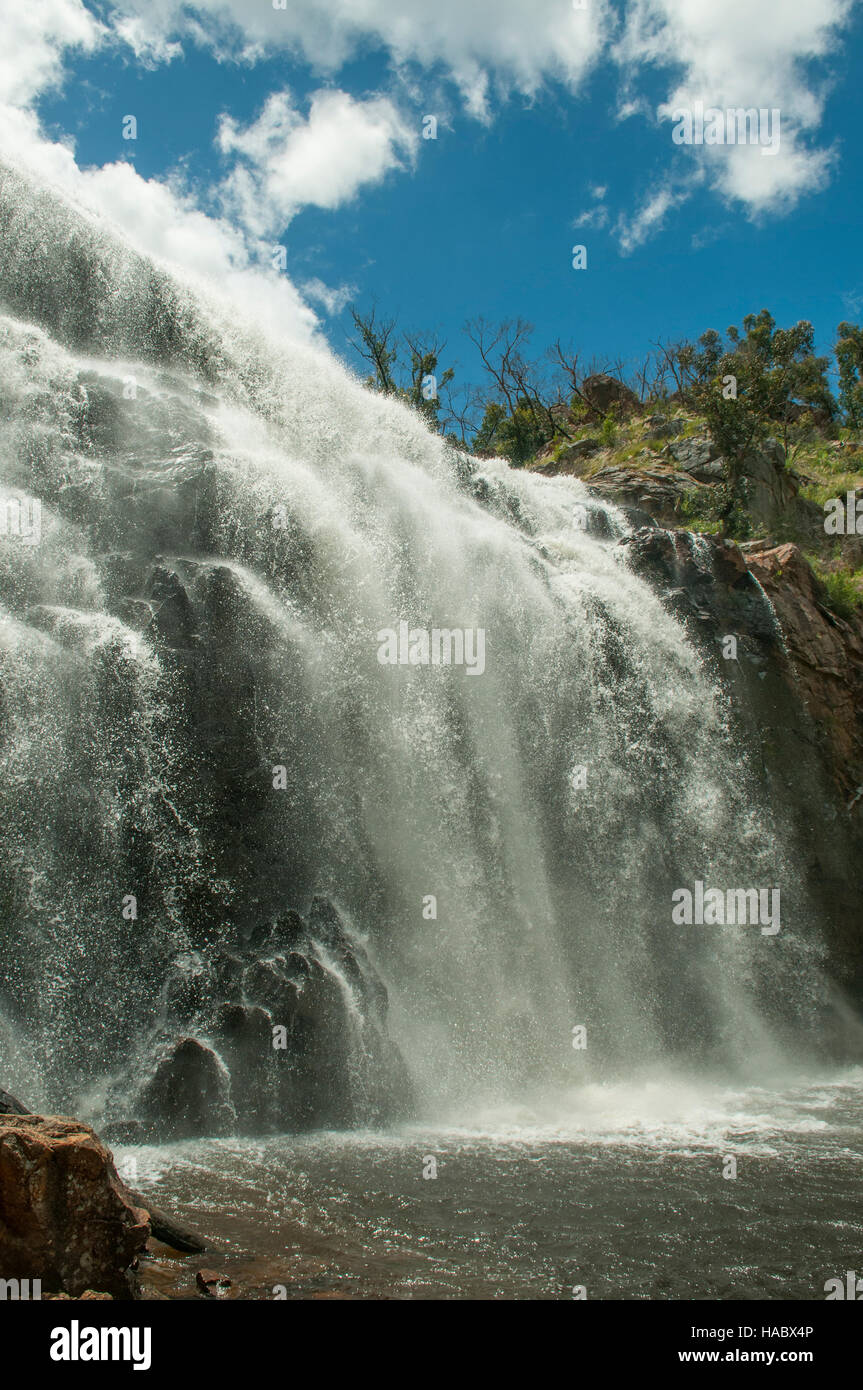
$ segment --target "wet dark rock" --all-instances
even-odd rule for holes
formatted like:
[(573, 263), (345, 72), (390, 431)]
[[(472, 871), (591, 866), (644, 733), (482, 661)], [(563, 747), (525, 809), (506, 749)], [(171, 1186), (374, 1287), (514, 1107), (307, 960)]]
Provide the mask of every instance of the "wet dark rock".
[(146, 1128), (139, 1119), (110, 1121), (100, 1126), (100, 1134), (105, 1143), (122, 1145), (139, 1143), (146, 1141)]
[(32, 1113), (15, 1097), (4, 1090), (0, 1089), (0, 1114), (24, 1115)]
[(212, 995), (213, 980), (212, 972), (198, 952), (182, 953), (173, 961), (165, 986), (166, 1006), (179, 1021), (188, 1023), (201, 1014)]
[(308, 939), (308, 930), (300, 915), (292, 910), (288, 910), (270, 921), (256, 924), (249, 938), (249, 945), (251, 949), (263, 952), (270, 950), (291, 949)]
[(311, 976), (311, 968), (308, 956), (298, 952), (293, 951), (282, 957), (288, 977), (295, 983), (302, 986)]
[(697, 637), (709, 627), (715, 637), (729, 632), (771, 647), (779, 644), (779, 635), (770, 609), (737, 544), (720, 538), (702, 536), (683, 531), (644, 529), (624, 539), (630, 564), (664, 595), (671, 610), (684, 620)]
[(214, 1027), (221, 1040), (227, 1045), (238, 1042), (243, 1043), (252, 1041), (256, 1047), (263, 1042), (269, 1044), (271, 1036), (271, 1014), (260, 1007), (234, 1003), (223, 1003), (216, 1010)]
[[(303, 1076), (297, 1065), (297, 1022), (295, 1018), (283, 1019), (280, 1025), (274, 1025), (273, 1014), (257, 1005), (225, 1004), (217, 1011), (213, 1031), (223, 1058), (231, 1074), (236, 1102), (238, 1129), (246, 1133), (256, 1133), (293, 1131), (308, 1127), (302, 1097)], [(287, 1047), (276, 1049), (274, 1026), (282, 1026), (287, 1032)]]
[(109, 603), (114, 611), (123, 600), (141, 597), (146, 583), (149, 566), (145, 558), (127, 551), (110, 551), (100, 556), (98, 562), (100, 577)]
[(97, 491), (97, 485), (91, 481), (87, 483), (67, 483), (60, 488), (56, 500), (57, 510), (64, 520), (78, 524), (85, 524), (94, 511), (94, 495)]
[(214, 995), (215, 999), (232, 1000), (241, 998), (244, 963), (241, 957), (222, 950), (217, 950), (212, 953), (211, 961), (214, 979)]
[(299, 1010), (299, 992), (276, 960), (260, 960), (249, 965), (243, 973), (243, 994), (248, 1001), (260, 1004), (277, 1011), (287, 1017), (293, 1017)]
[(656, 527), (656, 523), (649, 513), (641, 508), (632, 506), (617, 504), (625, 519), (634, 530)]
[(615, 531), (610, 517), (605, 509), (591, 507), (585, 509), (582, 520), (584, 527), (588, 534), (600, 539), (607, 540), (614, 539)]
[(128, 598), (120, 601), (116, 610), (119, 618), (128, 626), (142, 632), (146, 631), (153, 620), (153, 609), (150, 603), (142, 599)]
[(184, 585), (177, 573), (162, 566), (157, 566), (151, 574), (147, 596), (154, 610), (150, 631), (156, 644), (176, 648), (186, 648), (190, 646), (196, 633), (196, 622), (192, 603)]
[(310, 929), (315, 939), (331, 950), (349, 982), (357, 991), (367, 1014), (382, 1026), (386, 1016), (388, 1001), (386, 989), (373, 967), (366, 951), (358, 942), (349, 940), (337, 911), (327, 898), (315, 897), (312, 902), (309, 918)]
[[(645, 528), (622, 541), (631, 564), (656, 588), (671, 611), (679, 617), (729, 696), (729, 710), (740, 745), (759, 750), (755, 765), (761, 804), (784, 806), (793, 829), (795, 886), (802, 887), (818, 908), (833, 976), (855, 997), (863, 996), (863, 942), (855, 881), (847, 868), (863, 857), (863, 778), (863, 618), (848, 623), (828, 610), (822, 588), (798, 548), (791, 545), (744, 551), (724, 538)], [(729, 655), (728, 637), (737, 644)]]
[(93, 450), (114, 453), (120, 451), (124, 442), (125, 408), (119, 383), (108, 379), (94, 372), (85, 370), (78, 373), (78, 390), (81, 403), (78, 418), (81, 443)]
[(326, 897), (316, 896), (312, 900), (309, 916), (309, 929), (313, 937), (324, 946), (340, 951), (345, 949), (348, 944), (341, 918), (333, 904)]
[[(361, 943), (353, 939), (336, 906), (326, 897), (312, 899), (307, 920), (289, 908), (254, 926), (244, 947), (184, 952), (172, 960), (163, 996), (165, 1014), (156, 1043), (165, 1055), (132, 1108), (147, 1137), (181, 1137), (194, 1134), (290, 1132), (319, 1127), (367, 1124), (405, 1112), (412, 1094), (403, 1061), (386, 1034), (387, 992)], [(189, 1037), (170, 1036), (172, 1028), (188, 1030)]]
[(231, 1133), (235, 1124), (235, 1113), (230, 1103), (230, 1077), (223, 1064), (209, 1047), (194, 1038), (184, 1038), (177, 1043), (159, 1064), (154, 1074), (144, 1087), (139, 1098), (139, 1110), (150, 1134), (161, 1139), (176, 1139)]
[(308, 930), (299, 914), (291, 909), (275, 918), (271, 934), (271, 944), (280, 949), (292, 949), (308, 939)]

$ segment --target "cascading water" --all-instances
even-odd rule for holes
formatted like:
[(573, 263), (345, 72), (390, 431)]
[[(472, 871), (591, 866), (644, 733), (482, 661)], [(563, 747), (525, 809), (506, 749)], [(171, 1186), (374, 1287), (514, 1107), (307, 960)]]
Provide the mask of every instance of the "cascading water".
[[(716, 682), (678, 623), (625, 561), (626, 517), (571, 479), (546, 479), (456, 455), (404, 407), (368, 393), (323, 351), (282, 346), (221, 304), (148, 263), (92, 218), (8, 168), (0, 181), (0, 454), (3, 486), (42, 504), (38, 545), (12, 533), (0, 540), (2, 800), (0, 1008), (9, 1084), (44, 1102), (116, 1117), (143, 1113), (156, 1064), (178, 1038), (197, 1039), (218, 1053), (213, 1128), (231, 1129), (253, 1076), (261, 1128), (356, 1123), (607, 1077), (629, 1077), (675, 1058), (730, 1076), (778, 1062), (820, 1009), (819, 945), (773, 809), (763, 803)], [(698, 880), (723, 887), (782, 887), (783, 930), (673, 926), (670, 893)], [(485, 632), (485, 668), (380, 662), (381, 633), (400, 626)], [(292, 1086), (281, 1091), (271, 1028), (289, 1022)], [(587, 1050), (572, 1049), (575, 1026), (587, 1028)]]

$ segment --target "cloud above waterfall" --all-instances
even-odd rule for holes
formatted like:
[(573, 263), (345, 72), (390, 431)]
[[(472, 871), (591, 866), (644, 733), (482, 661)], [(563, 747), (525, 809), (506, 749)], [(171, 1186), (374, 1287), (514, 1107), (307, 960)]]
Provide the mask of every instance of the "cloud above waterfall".
[(41, 0), (37, 3), (17, 3), (13, 0), (6, 0), (2, 7), (2, 42), (0, 46), (0, 102), (15, 106), (25, 106), (38, 96), (61, 83), (64, 76), (64, 60), (72, 51), (91, 53), (107, 39), (109, 32), (79, 0)]
[[(624, 257), (641, 253), (650, 241), (672, 236), (683, 212), (713, 203), (750, 219), (785, 214), (836, 179), (842, 144), (824, 125), (841, 64), (837, 49), (860, 0), (732, 0), (713, 5), (694, 0), (559, 0), (311, 0), (256, 0), (45, 0), (21, 5), (6, 2), (0, 66), (0, 148), (56, 178), (118, 223), (141, 249), (218, 279), (229, 273), (263, 276), (275, 243), (305, 208), (331, 213), (357, 203), (369, 190), (422, 177), (428, 150), (420, 136), (423, 112), (437, 112), (444, 130), (459, 120), (461, 141), (479, 139), (514, 110), (533, 109), (544, 100), (580, 107), (592, 93), (590, 137), (597, 141), (596, 113), (608, 124), (597, 136), (610, 149), (615, 132), (653, 138), (649, 161), (612, 157), (579, 186), (567, 168), (554, 171), (565, 221), (610, 241)], [(88, 167), (75, 163), (73, 130), (48, 134), (37, 116), (46, 95), (61, 90), (70, 68), (91, 56), (137, 77), (209, 53), (224, 79), (212, 104), (207, 139), (219, 171), (201, 182), (193, 155), (176, 150), (167, 166), (145, 178), (117, 156)], [(703, 106), (759, 106), (782, 110), (782, 141), (774, 157), (765, 158), (758, 146), (678, 146), (670, 140), (673, 112)], [(282, 273), (275, 294), (285, 302), (285, 323), (313, 333), (318, 314), (338, 313), (346, 298), (311, 265), (295, 275), (316, 293), (298, 290)], [(386, 66), (373, 85), (356, 81), (356, 70), (372, 54), (383, 55)], [(254, 105), (233, 98), (253, 77), (262, 87)], [(282, 66), (313, 76), (308, 91), (288, 80)]]
[[(836, 56), (843, 26), (848, 22), (855, 0), (722, 0), (721, 5), (694, 0), (630, 0), (614, 54), (625, 80), (619, 119), (644, 113), (644, 105), (632, 99), (647, 71), (656, 70), (666, 91), (654, 110), (655, 119), (668, 134), (669, 162), (687, 165), (692, 183), (705, 178), (724, 201), (753, 215), (790, 210), (803, 196), (825, 187), (838, 152), (832, 145), (819, 144), (819, 132), (831, 83), (828, 60)], [(705, 108), (763, 108), (781, 111), (781, 146), (775, 154), (765, 158), (760, 147), (747, 144), (672, 146), (671, 131), (675, 110), (693, 110), (698, 102)], [(632, 236), (625, 225), (621, 238), (626, 250), (631, 248)], [(652, 218), (657, 231), (665, 216)]]
[(615, 26), (615, 12), (610, 0), (591, 0), (580, 9), (570, 0), (383, 0), (286, 0), (283, 8), (275, 8), (271, 0), (255, 4), (245, 0), (206, 0), (205, 4), (183, 0), (118, 0), (110, 7), (111, 23), (122, 33), (132, 24), (139, 51), (156, 56), (168, 41), (207, 43), (221, 56), (248, 62), (285, 51), (299, 55), (320, 73), (334, 74), (371, 44), (387, 50), (396, 69), (416, 66), (428, 72), (439, 67), (456, 86), (472, 114), (487, 120), (495, 92), (532, 96), (551, 79), (576, 92), (601, 54)]
[[(395, 73), (433, 73), (444, 72), (470, 115), (490, 122), (499, 103), (514, 94), (531, 98), (553, 83), (576, 95), (603, 62), (612, 92), (609, 120), (640, 116), (668, 130), (667, 163), (688, 161), (693, 181), (704, 175), (720, 198), (754, 216), (767, 211), (784, 211), (828, 183), (838, 152), (818, 139), (830, 83), (829, 64), (856, 0), (725, 0), (713, 5), (700, 0), (585, 0), (583, 9), (570, 0), (441, 0), (361, 0), (286, 0), (284, 8), (238, 0), (116, 0), (107, 13), (113, 28), (149, 57), (175, 56), (185, 43), (206, 43), (223, 59), (251, 62), (282, 52), (297, 54), (321, 73), (335, 74), (371, 44), (387, 50)], [(685, 151), (671, 145), (670, 124), (673, 110), (699, 102), (706, 106), (779, 108), (782, 113), (782, 147), (775, 158), (763, 158), (759, 148), (703, 146)], [(625, 251), (633, 246), (625, 214), (618, 240)], [(659, 101), (644, 90), (658, 81), (665, 90)]]
[[(47, 140), (33, 111), (0, 104), (0, 156), (60, 192), (119, 230), (134, 248), (168, 265), (185, 271), (206, 289), (221, 289), (229, 282), (257, 322), (271, 325), (283, 338), (310, 343), (318, 337), (320, 322), (309, 301), (314, 297), (328, 311), (323, 285), (315, 296), (303, 294), (286, 274), (276, 275), (270, 267), (270, 248), (247, 236), (227, 218), (210, 215), (199, 207), (193, 194), (178, 178), (143, 178), (130, 163), (118, 161), (87, 168), (79, 167), (70, 142)], [(330, 304), (337, 303), (339, 291), (334, 291)]]
[(616, 229), (621, 249), (624, 254), (628, 254), (640, 246), (660, 229), (664, 224), (670, 211), (687, 197), (685, 193), (675, 194), (671, 187), (663, 186), (651, 194), (632, 217), (621, 215)]
[(236, 165), (223, 184), (222, 197), (227, 210), (259, 237), (279, 233), (305, 205), (332, 210), (353, 199), (362, 188), (379, 183), (389, 172), (413, 165), (420, 137), (390, 99), (378, 96), (358, 101), (342, 90), (324, 89), (313, 93), (307, 118), (297, 109), (287, 91), (272, 93), (256, 121), (243, 127), (228, 115), (220, 116), (217, 141), (223, 154), (236, 157)]
[[(77, 53), (92, 53), (122, 41), (146, 64), (170, 61), (181, 54), (180, 45), (163, 29), (148, 28), (147, 16), (113, 16), (113, 27), (100, 23), (81, 0), (41, 0), (40, 5), (11, 7), (0, 63), (0, 153), (110, 219), (139, 250), (219, 285), (228, 277), (241, 280), (243, 295), (257, 317), (272, 318), (281, 332), (300, 339), (312, 338), (320, 324), (313, 303), (327, 315), (339, 313), (352, 292), (344, 286), (329, 287), (318, 277), (309, 277), (300, 291), (286, 274), (273, 274), (272, 241), (304, 206), (334, 209), (350, 201), (363, 189), (414, 163), (419, 136), (387, 96), (358, 99), (343, 91), (327, 88), (312, 95), (305, 115), (284, 90), (270, 95), (257, 118), (245, 126), (225, 112), (214, 123), (214, 142), (232, 168), (204, 200), (179, 168), (156, 178), (143, 178), (128, 159), (79, 168), (71, 139), (47, 139), (34, 109), (38, 98), (64, 82), (64, 62)], [(186, 23), (183, 33), (203, 39), (203, 33)]]

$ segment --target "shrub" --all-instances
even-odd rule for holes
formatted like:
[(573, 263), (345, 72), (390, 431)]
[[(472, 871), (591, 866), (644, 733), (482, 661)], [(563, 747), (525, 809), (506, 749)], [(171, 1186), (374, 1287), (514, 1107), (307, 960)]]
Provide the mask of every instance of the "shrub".
[(610, 414), (603, 419), (599, 434), (600, 441), (604, 447), (613, 448), (616, 444), (618, 432), (616, 422)]
[(863, 593), (860, 586), (861, 575), (846, 568), (829, 568), (815, 558), (811, 563), (825, 590), (825, 600), (829, 608), (840, 617), (847, 619), (853, 618), (863, 605)]

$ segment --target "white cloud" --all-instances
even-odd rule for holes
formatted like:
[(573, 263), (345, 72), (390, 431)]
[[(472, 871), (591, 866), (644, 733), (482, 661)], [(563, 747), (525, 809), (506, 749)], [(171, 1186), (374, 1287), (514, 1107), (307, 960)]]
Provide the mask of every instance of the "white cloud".
[(585, 229), (600, 230), (608, 224), (610, 213), (608, 207), (601, 204), (582, 213), (574, 219), (572, 224), (574, 229)]
[(666, 185), (651, 194), (632, 218), (622, 215), (618, 220), (615, 229), (622, 253), (628, 254), (645, 242), (662, 228), (669, 212), (687, 200), (689, 193), (680, 191), (675, 192), (671, 185)]
[(130, 16), (118, 19), (115, 25), (115, 31), (122, 41), (130, 47), (138, 60), (145, 66), (151, 66), (172, 61), (182, 55), (182, 46), (178, 41), (169, 39), (157, 30), (149, 30), (142, 16)]
[(600, 229), (607, 225), (610, 215), (609, 209), (605, 201), (607, 193), (607, 187), (603, 185), (596, 185), (589, 187), (588, 192), (594, 202), (594, 206), (586, 210), (574, 219), (572, 224), (574, 228)]
[(40, 93), (57, 85), (62, 76), (62, 64), (66, 48), (90, 52), (96, 47), (106, 32), (79, 0), (2, 0), (2, 42), (0, 46), (0, 102), (24, 106)]
[(330, 287), (318, 278), (312, 278), (300, 283), (299, 288), (306, 300), (315, 304), (319, 304), (328, 316), (337, 316), (358, 293), (357, 285), (343, 285), (336, 287)]
[(460, 88), (469, 111), (485, 119), (488, 113), (490, 85), (533, 95), (550, 77), (575, 90), (600, 54), (615, 23), (609, 0), (592, 0), (584, 11), (575, 10), (569, 0), (394, 0), (287, 0), (284, 9), (274, 9), (271, 0), (197, 0), (115, 0), (112, 10), (114, 21), (137, 20), (139, 41), (147, 37), (152, 45), (204, 33), (220, 53), (238, 56), (293, 49), (319, 70), (334, 73), (351, 57), (371, 43), (387, 50), (396, 65), (417, 63), (428, 69), (441, 64)]
[(788, 212), (802, 197), (817, 192), (827, 185), (837, 156), (835, 149), (809, 150), (792, 133), (787, 140), (784, 126), (780, 148), (774, 157), (760, 159), (760, 149), (747, 146), (713, 147), (710, 152), (708, 164), (717, 185), (727, 197), (745, 203), (753, 213), (768, 211)]
[[(70, 50), (94, 51), (111, 37), (78, 0), (41, 0), (28, 6), (3, 1), (5, 26), (0, 61), (0, 156), (63, 193), (119, 229), (132, 246), (162, 262), (184, 270), (211, 293), (232, 279), (258, 321), (274, 323), (283, 336), (307, 342), (317, 337), (318, 318), (288, 275), (271, 270), (271, 247), (257, 236), (265, 216), (250, 217), (244, 230), (225, 216), (208, 216), (179, 176), (144, 179), (129, 162), (116, 162), (85, 169), (78, 168), (71, 142), (46, 139), (32, 106), (38, 96), (63, 81), (63, 62)], [(229, 124), (223, 131), (227, 146), (233, 142), (247, 177), (269, 201), (269, 217), (304, 200), (334, 207), (367, 182), (381, 178), (398, 151), (412, 146), (412, 139), (401, 132), (394, 106), (384, 101), (354, 102), (345, 93), (323, 93), (306, 122), (296, 114), (286, 152), (268, 150), (266, 124), (243, 131)], [(122, 25), (122, 37), (145, 64), (170, 59), (179, 51), (173, 41), (132, 16)], [(335, 314), (351, 294), (343, 287), (330, 290), (319, 279), (307, 284), (307, 298)], [(275, 154), (273, 168), (267, 162), (267, 153)]]
[[(822, 187), (828, 177), (833, 156), (831, 150), (809, 148), (822, 119), (824, 96), (810, 65), (834, 52), (839, 29), (850, 13), (853, 0), (722, 0), (722, 5), (696, 0), (633, 0), (616, 54), (625, 69), (639, 69), (649, 64), (668, 69), (676, 78), (657, 114), (667, 124), (670, 156), (705, 168), (712, 184), (726, 199), (741, 202), (754, 212), (791, 206), (806, 192)], [(699, 101), (706, 107), (777, 107), (781, 113), (781, 145), (776, 155), (765, 159), (757, 146), (706, 147), (672, 146), (670, 117), (676, 108), (693, 109)]]
[(222, 116), (217, 140), (223, 153), (239, 157), (238, 167), (228, 176), (222, 191), (226, 208), (258, 236), (279, 232), (304, 205), (333, 209), (352, 199), (362, 187), (380, 182), (392, 169), (401, 169), (414, 160), (420, 133), (409, 125), (388, 98), (378, 97), (359, 102), (344, 91), (324, 89), (312, 95), (308, 118), (304, 120), (285, 91), (271, 94), (257, 120), (243, 129), (230, 116)]
[(648, 119), (652, 117), (653, 111), (646, 98), (642, 97), (634, 98), (630, 97), (620, 99), (615, 115), (617, 122), (621, 123), (636, 116), (641, 116)]

